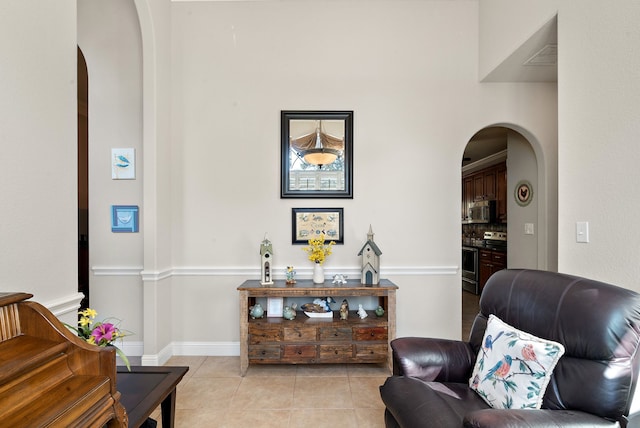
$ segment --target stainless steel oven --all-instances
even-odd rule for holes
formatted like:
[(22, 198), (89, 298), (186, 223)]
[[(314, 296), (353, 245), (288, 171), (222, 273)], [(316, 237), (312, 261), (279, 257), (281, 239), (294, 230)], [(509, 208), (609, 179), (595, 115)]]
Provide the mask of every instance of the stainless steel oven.
[(464, 246), (462, 248), (462, 288), (477, 295), (479, 292), (478, 281), (479, 283), (479, 252), (477, 248)]

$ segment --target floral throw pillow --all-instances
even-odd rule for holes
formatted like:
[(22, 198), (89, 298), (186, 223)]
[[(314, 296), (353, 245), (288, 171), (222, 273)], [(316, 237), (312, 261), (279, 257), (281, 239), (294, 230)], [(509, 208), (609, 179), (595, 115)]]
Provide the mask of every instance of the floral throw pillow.
[(472, 375), (468, 385), (474, 390), (493, 408), (506, 409), (539, 409), (552, 373), (558, 361), (565, 351), (562, 344), (538, 338), (508, 325), (494, 315), (490, 314), (483, 340), (483, 345), (479, 351)]

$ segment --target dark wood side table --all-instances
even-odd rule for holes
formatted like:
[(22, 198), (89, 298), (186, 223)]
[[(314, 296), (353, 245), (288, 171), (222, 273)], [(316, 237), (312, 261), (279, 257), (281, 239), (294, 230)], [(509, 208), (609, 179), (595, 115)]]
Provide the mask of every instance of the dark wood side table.
[(189, 367), (153, 366), (132, 366), (129, 372), (125, 366), (118, 366), (116, 379), (117, 389), (121, 394), (121, 402), (128, 414), (130, 428), (138, 428), (146, 421), (157, 406), (161, 404), (162, 428), (174, 428), (176, 389), (177, 385), (189, 369)]

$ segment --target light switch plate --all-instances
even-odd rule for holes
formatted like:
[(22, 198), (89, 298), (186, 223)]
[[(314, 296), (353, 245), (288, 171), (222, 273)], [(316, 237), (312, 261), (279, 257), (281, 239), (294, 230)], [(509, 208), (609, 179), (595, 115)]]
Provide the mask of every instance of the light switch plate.
[(527, 235), (534, 235), (534, 224), (532, 223), (525, 223), (524, 226), (524, 234)]
[(588, 222), (584, 221), (581, 221), (576, 223), (576, 242), (579, 243), (588, 243), (589, 241), (589, 226)]

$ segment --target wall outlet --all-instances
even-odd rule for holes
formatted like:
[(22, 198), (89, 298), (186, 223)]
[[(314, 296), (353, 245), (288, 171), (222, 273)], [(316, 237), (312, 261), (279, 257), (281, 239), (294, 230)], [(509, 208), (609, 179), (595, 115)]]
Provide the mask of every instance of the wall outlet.
[(525, 223), (524, 226), (524, 234), (527, 235), (534, 235), (534, 224), (532, 223)]

